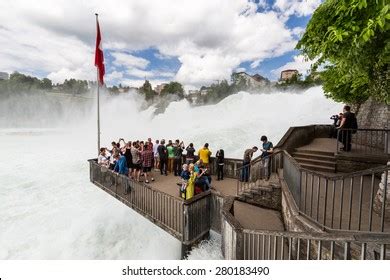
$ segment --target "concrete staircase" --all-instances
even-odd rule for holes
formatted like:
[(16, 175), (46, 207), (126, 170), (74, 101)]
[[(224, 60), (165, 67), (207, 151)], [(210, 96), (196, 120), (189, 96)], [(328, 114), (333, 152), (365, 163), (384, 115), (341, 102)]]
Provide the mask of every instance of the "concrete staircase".
[(298, 148), (292, 155), (297, 162), (304, 168), (311, 170), (323, 172), (332, 173), (336, 172), (336, 162), (335, 157), (333, 152), (322, 151), (318, 150), (304, 149)]
[(280, 209), (281, 205), (281, 188), (279, 180), (277, 174), (271, 174), (270, 180), (266, 181), (263, 179), (259, 179), (255, 182), (246, 183), (245, 191), (238, 196), (238, 200), (244, 202), (261, 207), (264, 207), (272, 209)]

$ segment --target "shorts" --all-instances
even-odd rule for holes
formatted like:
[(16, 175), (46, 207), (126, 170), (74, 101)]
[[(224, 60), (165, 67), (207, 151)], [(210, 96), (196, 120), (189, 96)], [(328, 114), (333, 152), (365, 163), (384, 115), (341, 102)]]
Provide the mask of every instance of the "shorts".
[(143, 167), (143, 171), (144, 173), (149, 172), (151, 172), (151, 169), (153, 168), (149, 167)]
[(141, 170), (141, 165), (139, 164), (134, 164), (133, 163), (132, 168), (138, 171), (139, 170)]

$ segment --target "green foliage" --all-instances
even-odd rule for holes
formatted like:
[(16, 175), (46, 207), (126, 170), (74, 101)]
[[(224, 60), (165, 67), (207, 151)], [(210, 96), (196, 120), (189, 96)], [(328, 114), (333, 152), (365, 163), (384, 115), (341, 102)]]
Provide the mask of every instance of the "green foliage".
[[(8, 80), (0, 80), (0, 93), (10, 94), (27, 93), (32, 93), (42, 91), (53, 91), (53, 85), (51, 80), (47, 78), (39, 79), (38, 78), (26, 75), (17, 72), (13, 72)], [(80, 94), (84, 93), (88, 91), (88, 82), (84, 80), (69, 79), (71, 80), (65, 80), (63, 84), (58, 84), (57, 88), (61, 91), (74, 94)]]
[(389, 90), (390, 79), (388, 79), (390, 58), (390, 5), (389, 0), (326, 0), (318, 8), (313, 15), (302, 38), (297, 46), (308, 58), (313, 59), (318, 58), (318, 62), (314, 65), (313, 70), (323, 63), (327, 65), (321, 77), (326, 95), (336, 100), (351, 103), (363, 103), (370, 95), (386, 103), (390, 103)]
[(8, 80), (0, 80), (0, 93), (14, 93), (29, 92), (41, 90), (52, 90), (52, 83), (50, 79), (46, 78), (42, 80), (35, 77), (29, 76), (17, 72), (13, 72)]
[(157, 93), (153, 90), (151, 85), (149, 81), (147, 80), (146, 80), (143, 85), (139, 90), (140, 93), (145, 95), (145, 99), (148, 100), (149, 100), (153, 99), (156, 94)]
[(66, 92), (75, 94), (79, 94), (84, 93), (88, 91), (88, 85), (87, 81), (83, 80), (77, 80), (72, 78), (72, 79), (69, 80), (65, 79), (64, 84), (63, 82), (62, 89)]
[(171, 94), (175, 94), (179, 96), (180, 98), (184, 98), (184, 90), (182, 85), (178, 82), (171, 82), (165, 86), (161, 92), (162, 95)]

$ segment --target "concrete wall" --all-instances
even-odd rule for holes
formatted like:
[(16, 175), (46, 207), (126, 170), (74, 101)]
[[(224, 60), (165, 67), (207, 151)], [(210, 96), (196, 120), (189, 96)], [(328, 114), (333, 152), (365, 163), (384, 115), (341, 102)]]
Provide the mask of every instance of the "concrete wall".
[(212, 191), (210, 202), (211, 202), (210, 209), (211, 225), (211, 229), (216, 232), (221, 234), (222, 221), (221, 217), (222, 213), (222, 209), (224, 201), (224, 197), (216, 192)]
[(387, 161), (387, 157), (383, 156), (365, 155), (360, 155), (340, 154), (335, 155), (336, 161), (336, 166), (337, 172), (349, 173), (368, 169), (384, 165), (386, 165)]
[(276, 147), (279, 149), (283, 149), (290, 153), (294, 152), (295, 148), (297, 148), (308, 144), (315, 138), (325, 138), (329, 137), (331, 126), (329, 125), (307, 125), (309, 126), (291, 127), (288, 130), (279, 142)]

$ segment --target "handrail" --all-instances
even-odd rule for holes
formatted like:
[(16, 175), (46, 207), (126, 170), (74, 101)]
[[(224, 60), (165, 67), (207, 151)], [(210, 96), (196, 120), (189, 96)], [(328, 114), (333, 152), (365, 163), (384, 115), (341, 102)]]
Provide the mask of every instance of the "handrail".
[[(254, 160), (251, 161), (249, 165), (247, 165), (237, 168), (237, 171), (242, 170), (244, 168), (249, 166), (250, 167), (259, 162), (263, 159), (261, 156), (256, 157)], [(283, 153), (284, 151), (285, 150), (280, 150), (275, 152), (274, 152), (271, 154), (267, 156), (271, 158), (273, 157), (280, 153)]]
[(339, 153), (339, 147), (340, 141), (343, 145), (343, 151), (354, 151), (359, 154), (380, 155), (381, 153), (388, 154), (389, 152), (389, 135), (390, 129), (383, 129), (361, 128), (353, 129), (355, 128), (337, 128), (337, 136), (336, 153)]
[(381, 242), (386, 244), (390, 244), (390, 233), (381, 233), (369, 234), (356, 231), (346, 232), (331, 233), (323, 232), (303, 232), (281, 231), (276, 231), (252, 229), (243, 229), (243, 232), (254, 234), (258, 234), (275, 235), (279, 236), (316, 240), (341, 241), (352, 242), (356, 241), (363, 242), (377, 242), (379, 238)]
[(211, 191), (204, 192), (195, 196), (188, 200), (185, 200), (177, 196), (166, 193), (148, 184), (135, 181), (125, 175), (119, 174), (97, 164), (96, 159), (89, 160), (91, 181), (96, 185), (114, 197), (151, 221), (181, 241), (185, 245), (189, 245), (203, 237), (210, 229), (210, 219), (208, 217), (209, 212), (208, 208), (210, 195)]
[(351, 128), (341, 128), (338, 130), (343, 130), (358, 131), (379, 131), (390, 132), (390, 129), (383, 129), (367, 128), (359, 128), (355, 129)]
[(372, 173), (376, 173), (386, 171), (388, 165), (384, 165), (367, 169), (352, 172), (338, 175), (328, 174), (323, 173), (313, 170), (308, 169), (301, 166), (295, 158), (290, 155), (287, 151), (283, 150), (284, 155), (288, 157), (292, 163), (302, 171), (304, 171), (307, 173), (315, 175), (324, 178), (332, 180), (339, 180), (347, 178), (354, 177), (362, 175), (368, 175)]
[[(333, 233), (323, 232), (295, 232), (289, 231), (267, 230), (249, 229), (243, 227), (234, 215), (234, 198), (228, 198), (224, 203), (222, 213), (222, 217), (223, 221), (229, 229), (226, 234), (231, 234), (235, 242), (235, 246), (241, 248), (241, 250), (229, 251), (228, 258), (241, 259), (279, 259), (283, 260), (290, 259), (360, 259), (372, 258), (387, 259), (386, 248), (390, 242), (390, 233), (371, 233), (369, 234), (357, 231), (349, 231)], [(229, 240), (226, 244), (224, 238), (222, 246), (231, 246)], [(378, 252), (377, 256), (373, 255), (374, 252)]]

